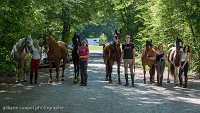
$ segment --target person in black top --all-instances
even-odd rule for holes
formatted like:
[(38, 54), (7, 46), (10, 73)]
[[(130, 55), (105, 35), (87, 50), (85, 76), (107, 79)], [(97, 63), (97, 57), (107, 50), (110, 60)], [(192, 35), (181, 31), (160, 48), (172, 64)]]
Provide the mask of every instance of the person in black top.
[(157, 77), (157, 84), (158, 86), (162, 86), (163, 76), (164, 71), (165, 67), (165, 56), (166, 58), (164, 51), (163, 50), (163, 46), (164, 45), (160, 44), (158, 45), (158, 49), (156, 53), (156, 63)]
[(126, 41), (122, 46), (122, 57), (120, 58), (123, 58), (124, 65), (125, 75), (126, 84), (123, 86), (129, 86), (128, 79), (128, 66), (130, 69), (132, 83), (132, 87), (134, 87), (134, 79), (133, 66), (135, 62), (134, 63), (135, 59), (135, 53), (134, 44), (130, 43), (130, 37), (128, 34), (126, 37)]

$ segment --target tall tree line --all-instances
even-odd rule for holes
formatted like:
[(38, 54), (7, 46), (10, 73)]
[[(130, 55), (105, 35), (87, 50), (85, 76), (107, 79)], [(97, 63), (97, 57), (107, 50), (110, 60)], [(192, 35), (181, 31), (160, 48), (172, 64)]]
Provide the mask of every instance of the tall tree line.
[(162, 43), (164, 44), (166, 50), (172, 45), (176, 37), (180, 37), (183, 39), (184, 43), (190, 45), (191, 49), (191, 69), (195, 72), (200, 73), (200, 33), (200, 0), (50, 0), (1, 0), (0, 7), (0, 57), (0, 71), (5, 71), (10, 70), (10, 64), (12, 64), (12, 60), (10, 54), (13, 45), (21, 38), (25, 35), (31, 34), (35, 38), (42, 39), (44, 33), (51, 32), (56, 38), (66, 42), (70, 42), (73, 32), (78, 31), (84, 34), (88, 37), (97, 37), (104, 33), (110, 42), (112, 40), (114, 33), (114, 29), (122, 29), (122, 43), (126, 34), (131, 35), (133, 41), (139, 48), (143, 48), (146, 40), (150, 38), (155, 45)]

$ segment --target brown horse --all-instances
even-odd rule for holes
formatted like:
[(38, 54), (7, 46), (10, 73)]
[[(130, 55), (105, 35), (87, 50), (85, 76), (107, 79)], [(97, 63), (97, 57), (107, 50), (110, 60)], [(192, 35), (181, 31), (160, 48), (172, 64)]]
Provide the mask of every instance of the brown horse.
[(112, 77), (111, 79), (112, 69), (113, 65), (115, 61), (117, 62), (117, 66), (118, 78), (118, 84), (121, 84), (120, 77), (120, 65), (121, 51), (120, 46), (115, 42), (111, 44), (104, 47), (103, 52), (104, 64), (105, 62), (106, 68), (106, 80), (109, 80), (109, 83), (112, 83)]
[(48, 35), (46, 37), (46, 45), (48, 49), (47, 50), (47, 56), (49, 64), (49, 73), (50, 71), (49, 83), (52, 83), (52, 61), (54, 61), (56, 65), (56, 79), (58, 83), (59, 79), (59, 72), (61, 60), (63, 60), (62, 73), (62, 77), (61, 81), (64, 81), (64, 75), (65, 65), (67, 61), (67, 58), (68, 52), (66, 43), (62, 41), (56, 41), (52, 36)]
[(174, 82), (177, 87), (178, 83), (178, 70), (177, 72), (179, 65), (180, 67), (181, 59), (181, 55), (182, 47), (183, 43), (182, 40), (177, 37), (176, 39), (175, 46), (176, 47), (173, 47), (168, 50), (168, 64), (169, 62), (168, 69), (168, 74), (167, 83), (170, 83), (169, 74), (170, 72), (171, 74), (174, 78)]
[(150, 83), (153, 83), (154, 82), (155, 68), (155, 64), (154, 66), (156, 59), (156, 52), (155, 47), (153, 47), (152, 43), (152, 39), (151, 41), (147, 40), (146, 43), (146, 47), (143, 49), (141, 57), (143, 69), (144, 77), (144, 84), (146, 84), (146, 69), (145, 67), (147, 64), (150, 69), (149, 73), (150, 75)]

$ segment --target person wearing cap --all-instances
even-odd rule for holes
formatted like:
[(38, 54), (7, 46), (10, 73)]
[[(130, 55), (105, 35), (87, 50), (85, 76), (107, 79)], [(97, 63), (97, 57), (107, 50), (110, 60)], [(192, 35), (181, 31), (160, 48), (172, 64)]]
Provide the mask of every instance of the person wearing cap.
[(125, 39), (125, 42), (122, 46), (122, 57), (120, 58), (123, 58), (124, 66), (125, 74), (125, 78), (126, 84), (123, 86), (129, 86), (128, 79), (128, 67), (130, 70), (132, 83), (132, 87), (134, 87), (134, 79), (133, 66), (135, 62), (134, 63), (135, 58), (135, 54), (134, 43), (133, 45), (130, 41), (130, 37), (131, 38), (128, 34)]
[(88, 76), (87, 71), (88, 63), (89, 53), (89, 49), (87, 45), (87, 41), (85, 40), (83, 40), (82, 43), (81, 47), (79, 49), (80, 62), (80, 66), (81, 78), (81, 82), (80, 86), (87, 86), (87, 80)]
[(42, 50), (40, 46), (39, 45), (39, 40), (35, 39), (37, 40), (34, 40), (34, 44), (33, 51), (31, 54), (32, 54), (31, 65), (30, 80), (30, 84), (32, 84), (33, 74), (34, 72), (35, 74), (35, 79), (34, 84), (37, 84), (38, 72), (39, 65), (42, 57)]

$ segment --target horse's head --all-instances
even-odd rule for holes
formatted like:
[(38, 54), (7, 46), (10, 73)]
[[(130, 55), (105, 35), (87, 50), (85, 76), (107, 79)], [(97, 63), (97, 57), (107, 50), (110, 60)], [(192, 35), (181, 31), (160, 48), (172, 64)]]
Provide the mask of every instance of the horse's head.
[(146, 52), (147, 57), (152, 57), (152, 53), (153, 49), (152, 46), (153, 48), (152, 40), (146, 40), (146, 49), (145, 54)]
[(120, 44), (121, 32), (121, 28), (119, 32), (115, 29), (115, 33), (119, 41)]
[(29, 35), (25, 37), (25, 42), (26, 48), (27, 46), (29, 50), (32, 54), (33, 50), (33, 41), (30, 35)]
[(73, 45), (76, 46), (81, 45), (80, 36), (81, 35), (75, 32), (73, 37), (72, 40)]
[(179, 38), (177, 37), (175, 42), (176, 50), (178, 51), (182, 51), (183, 47), (183, 41)]

